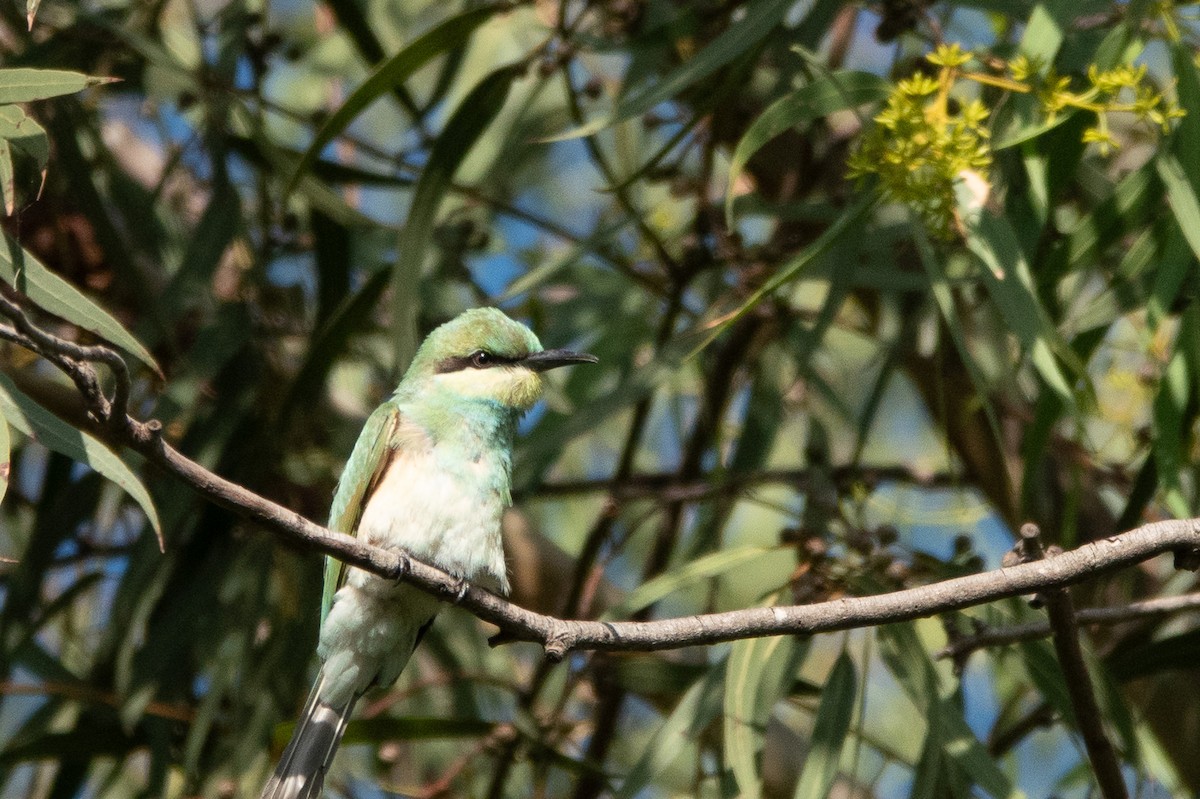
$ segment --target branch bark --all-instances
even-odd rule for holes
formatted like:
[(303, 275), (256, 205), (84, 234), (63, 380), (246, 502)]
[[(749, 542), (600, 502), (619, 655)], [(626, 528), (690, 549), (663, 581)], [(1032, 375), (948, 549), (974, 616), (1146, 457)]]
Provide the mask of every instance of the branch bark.
[[(1118, 624), (1150, 617), (1200, 609), (1200, 593), (1189, 593), (1184, 595), (1156, 598), (1120, 606), (1085, 608), (1076, 612), (1077, 623), (1087, 625), (1103, 625)], [(1009, 626), (982, 629), (974, 634), (956, 636), (936, 655), (940, 659), (951, 659), (961, 665), (970, 654), (981, 649), (1007, 645), (1047, 637), (1053, 633), (1049, 623), (1044, 621), (1033, 621)]]
[[(573, 650), (651, 651), (776, 635), (814, 634), (913, 620), (1010, 597), (1061, 588), (1108, 571), (1126, 567), (1166, 552), (1175, 552), (1177, 564), (1192, 565), (1190, 555), (1200, 549), (1200, 519), (1161, 521), (1090, 543), (1047, 560), (1031, 562), (880, 595), (848, 598), (801, 606), (757, 608), (651, 621), (591, 621), (560, 619), (529, 611), (475, 586), (463, 590), (461, 580), (399, 552), (372, 547), (359, 539), (329, 530), (198, 465), (165, 441), (158, 421), (141, 422), (127, 415), (112, 419), (114, 404), (98, 391), (89, 361), (111, 362), (116, 353), (105, 347), (81, 348), (45, 333), (35, 341), (21, 329), (9, 329), (6, 337), (43, 355), (92, 391), (83, 392), (110, 443), (130, 447), (152, 463), (184, 481), (205, 498), (274, 533), (291, 544), (333, 556), (349, 564), (389, 579), (403, 579), (441, 600), (458, 605), (501, 629), (494, 642), (523, 641), (541, 643), (549, 658), (561, 658)], [(128, 396), (127, 384), (116, 389), (117, 397)], [(12, 309), (0, 305), (0, 314), (13, 317)], [(117, 383), (129, 378), (119, 369)]]
[[(1066, 587), (1045, 588), (1039, 595), (1044, 600), (1053, 634), (1053, 642), (1077, 726), (1083, 739), (1103, 799), (1127, 799), (1128, 794), (1115, 749), (1104, 728), (1103, 717), (1096, 699), (1094, 687), (1083, 654), (1073, 602)], [(1041, 563), (1046, 554), (1041, 545), (1039, 528), (1035, 524), (1027, 523), (1019, 530), (1026, 560)]]

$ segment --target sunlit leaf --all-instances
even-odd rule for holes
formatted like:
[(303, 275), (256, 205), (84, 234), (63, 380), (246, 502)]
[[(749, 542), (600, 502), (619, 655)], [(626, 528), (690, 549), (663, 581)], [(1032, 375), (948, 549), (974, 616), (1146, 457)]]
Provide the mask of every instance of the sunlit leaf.
[(288, 179), (285, 195), (292, 191), (303, 174), (312, 166), (326, 145), (344, 131), (359, 114), (394, 87), (403, 85), (411, 76), (436, 56), (461, 46), (478, 27), (496, 14), (510, 7), (506, 4), (490, 4), (466, 11), (445, 21), (412, 42), (375, 68), (370, 76), (354, 90), (320, 128)]
[(414, 189), (408, 217), (400, 234), (393, 277), (393, 323), (396, 370), (405, 367), (416, 349), (416, 313), (418, 298), (416, 289), (426, 249), (431, 238), (438, 208), (457, 170), (473, 146), (503, 107), (513, 81), (521, 74), (519, 69), (504, 67), (489, 74), (465, 96), (433, 144), (425, 167)]
[(11, 474), (11, 444), (9, 427), (1, 408), (0, 411), (0, 502), (7, 491), (9, 479)]
[(162, 529), (154, 503), (144, 485), (122, 460), (91, 435), (71, 426), (40, 406), (18, 389), (7, 375), (0, 374), (0, 412), (8, 423), (48, 448), (89, 466), (121, 487), (140, 505), (162, 546)]
[(854, 661), (844, 651), (836, 662), (822, 689), (809, 751), (794, 794), (794, 799), (826, 799), (836, 777), (840, 755), (853, 717), (858, 690)]
[(752, 0), (746, 8), (744, 15), (698, 53), (685, 61), (682, 65), (660, 80), (647, 82), (622, 97), (611, 114), (575, 129), (548, 138), (547, 141), (559, 141), (587, 136), (623, 121), (645, 114), (659, 104), (670, 100), (686, 89), (747, 52), (770, 33), (794, 4), (791, 0)]
[(688, 745), (696, 741), (703, 732), (717, 717), (722, 710), (723, 684), (727, 672), (720, 666), (713, 666), (703, 678), (695, 682), (685, 693), (661, 726), (638, 760), (627, 773), (619, 789), (614, 795), (615, 799), (631, 799), (648, 786), (679, 757)]
[(52, 272), (5, 233), (0, 244), (0, 278), (23, 293), (38, 306), (122, 348), (139, 359), (156, 373), (160, 371), (153, 357), (139, 341), (126, 331), (122, 325), (95, 303), (87, 298), (69, 283)]
[(1200, 202), (1180, 163), (1173, 156), (1163, 153), (1156, 160), (1156, 170), (1166, 189), (1168, 203), (1193, 253), (1200, 257)]
[(659, 600), (701, 580), (710, 578), (777, 552), (776, 548), (744, 547), (720, 551), (688, 562), (676, 569), (666, 572), (639, 586), (619, 604), (609, 609), (605, 616), (611, 618), (621, 618), (655, 603)]
[(21, 68), (0, 69), (0, 104), (19, 103), (35, 101), (78, 92), (89, 86), (111, 82), (112, 78), (88, 76), (82, 73), (60, 70)]
[(775, 102), (755, 118), (737, 145), (732, 155), (728, 174), (725, 210), (727, 221), (732, 222), (734, 214), (735, 187), (745, 165), (765, 144), (791, 127), (807, 123), (841, 109), (850, 108), (884, 99), (888, 94), (890, 83), (877, 75), (865, 72), (837, 72), (822, 77)]
[[(1084, 367), (1063, 339), (1037, 297), (1028, 263), (1017, 243), (1015, 234), (1007, 220), (985, 211), (966, 215), (967, 245), (984, 264), (983, 277), (992, 298), (1010, 330), (1022, 343), (1035, 369), (1068, 406), (1076, 404), (1072, 382), (1086, 377)], [(1062, 363), (1069, 367), (1070, 372), (1063, 372)]]
[(726, 671), (726, 686), (724, 702), (724, 750), (726, 762), (732, 771), (742, 797), (760, 797), (762, 790), (762, 779), (758, 763), (767, 721), (772, 708), (790, 686), (797, 667), (806, 650), (806, 645), (791, 636), (749, 639), (735, 642), (731, 648)]
[(2, 197), (4, 214), (11, 215), (15, 207), (15, 196), (14, 171), (11, 148), (8, 140), (0, 138), (0, 197)]

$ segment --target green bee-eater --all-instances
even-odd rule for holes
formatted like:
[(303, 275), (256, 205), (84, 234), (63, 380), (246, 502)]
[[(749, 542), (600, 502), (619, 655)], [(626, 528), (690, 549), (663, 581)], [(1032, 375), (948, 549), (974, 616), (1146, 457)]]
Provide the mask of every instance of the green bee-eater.
[[(531, 330), (494, 309), (474, 309), (435, 329), (424, 341), (394, 394), (368, 418), (340, 478), (331, 508), (328, 528), (354, 535), (375, 546), (400, 549), (451, 574), (496, 591), (507, 592), (508, 584), (501, 534), (501, 515), (509, 503), (513, 438), (519, 417), (540, 399), (543, 371), (575, 363), (595, 363), (596, 357), (564, 350), (544, 350)], [(292, 738), (262, 794), (263, 799), (306, 799), (317, 797), (356, 700), (368, 689), (393, 684), (438, 610), (438, 601), (418, 589), (327, 559), (318, 654), (323, 664)]]

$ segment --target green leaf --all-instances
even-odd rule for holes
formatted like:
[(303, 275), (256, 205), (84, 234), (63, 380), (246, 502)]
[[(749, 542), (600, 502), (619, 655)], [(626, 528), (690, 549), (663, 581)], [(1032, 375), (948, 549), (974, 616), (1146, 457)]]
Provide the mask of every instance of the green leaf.
[(1007, 220), (984, 210), (976, 213), (964, 212), (968, 247), (984, 265), (983, 276), (990, 295), (1009, 329), (1020, 341), (1036, 371), (1070, 408), (1076, 404), (1070, 380), (1060, 366), (1060, 361), (1071, 369), (1071, 379), (1086, 380), (1085, 367), (1058, 332), (1046, 310), (1037, 297), (1029, 265), (1017, 242), (1016, 235)]
[[(942, 695), (939, 677), (917, 634), (915, 623), (888, 624), (877, 629), (881, 657), (906, 693), (919, 710), (924, 711), (928, 729), (926, 747), (917, 771), (924, 778), (945, 774), (952, 777), (965, 777), (995, 799), (1025, 796), (1013, 788), (1011, 782), (968, 726), (958, 705)], [(914, 784), (913, 796), (936, 795), (925, 790), (918, 792)]]
[(793, 0), (752, 0), (739, 21), (733, 23), (695, 56), (685, 59), (682, 65), (660, 80), (646, 82), (623, 97), (610, 115), (571, 130), (543, 139), (549, 142), (585, 137), (623, 121), (646, 113), (661, 103), (669, 101), (691, 86), (747, 52), (770, 33), (794, 4)]
[(44, 171), (49, 161), (49, 142), (45, 129), (18, 105), (0, 106), (0, 139), (7, 139), (10, 144), (35, 160), (39, 171)]
[(822, 690), (811, 741), (811, 746), (794, 794), (795, 799), (823, 799), (828, 796), (837, 773), (841, 750), (851, 723), (858, 694), (857, 681), (853, 660), (844, 651), (836, 662)]
[(94, 77), (72, 71), (19, 68), (17, 69), (0, 69), (0, 104), (19, 103), (35, 101), (78, 92), (91, 85), (112, 82), (112, 78)]
[(489, 74), (465, 96), (433, 143), (427, 163), (414, 189), (408, 216), (399, 238), (393, 278), (393, 323), (395, 346), (395, 370), (401, 371), (415, 352), (417, 343), (416, 319), (418, 300), (417, 289), (425, 253), (433, 232), (437, 211), (446, 192), (450, 187), (455, 173), (475, 143), (500, 111), (506, 101), (512, 83), (524, 70), (519, 67), (502, 67)]
[(952, 291), (942, 265), (937, 258), (923, 225), (914, 222), (912, 229), (917, 249), (929, 280), (930, 291), (945, 322), (945, 327), (966, 369), (979, 398), (992, 435), (997, 442), (1002, 441), (998, 416), (991, 398), (986, 379), (971, 351), (964, 333), (967, 329), (959, 315)]
[(24, 294), (39, 307), (122, 348), (139, 359), (157, 374), (162, 374), (152, 355), (109, 314), (83, 295), (72, 285), (52, 272), (5, 233), (0, 248), (0, 278)]
[(0, 501), (2, 501), (7, 490), (11, 469), (11, 442), (9, 426), (0, 408)]
[(888, 95), (890, 83), (875, 74), (864, 72), (838, 72), (827, 75), (776, 101), (756, 118), (738, 143), (732, 156), (727, 180), (726, 219), (732, 225), (734, 214), (734, 188), (748, 160), (768, 142), (790, 128), (820, 118), (838, 110), (855, 107), (883, 99)]
[(797, 638), (778, 636), (737, 641), (731, 647), (727, 668), (724, 708), (724, 747), (725, 761), (732, 770), (741, 798), (758, 799), (762, 794), (762, 781), (758, 763), (767, 722), (774, 705), (791, 685), (799, 662), (808, 646)]
[(1200, 257), (1200, 204), (1192, 185), (1179, 162), (1174, 156), (1164, 152), (1155, 159), (1156, 172), (1163, 182), (1166, 192), (1168, 204), (1185, 238), (1193, 253)]
[(690, 743), (696, 740), (721, 712), (726, 669), (719, 664), (710, 669), (703, 679), (698, 680), (688, 689), (654, 736), (642, 755), (626, 775), (613, 799), (631, 799), (652, 783), (674, 762)]
[(19, 390), (7, 375), (0, 374), (0, 413), (8, 423), (48, 448), (87, 465), (120, 486), (140, 505), (159, 540), (160, 550), (163, 546), (162, 531), (157, 511), (145, 486), (121, 459), (88, 433), (74, 428), (45, 409)]
[(754, 292), (740, 307), (731, 313), (722, 316), (688, 357), (692, 357), (705, 348), (721, 334), (727, 327), (735, 322), (783, 285), (797, 278), (800, 273), (823, 257), (843, 236), (852, 231), (861, 233), (860, 226), (879, 202), (879, 194), (871, 189), (861, 193), (856, 201), (841, 214), (816, 240), (797, 255), (779, 267), (775, 275)]
[(5, 215), (12, 215), (15, 208), (15, 187), (11, 148), (8, 140), (0, 138), (0, 197), (2, 197)]
[(777, 548), (743, 547), (719, 551), (689, 562), (677, 569), (662, 574), (641, 585), (628, 595), (622, 602), (608, 610), (604, 618), (622, 618), (643, 608), (702, 579), (707, 579), (779, 551)]
[(345, 130), (360, 113), (393, 88), (404, 83), (416, 72), (436, 56), (462, 46), (473, 31), (498, 12), (512, 8), (506, 3), (488, 5), (467, 11), (445, 21), (406, 46), (388, 60), (380, 64), (365, 81), (350, 94), (336, 112), (331, 115), (319, 129), (288, 180), (284, 194), (289, 195), (296, 186), (303, 174), (310, 168), (326, 145)]

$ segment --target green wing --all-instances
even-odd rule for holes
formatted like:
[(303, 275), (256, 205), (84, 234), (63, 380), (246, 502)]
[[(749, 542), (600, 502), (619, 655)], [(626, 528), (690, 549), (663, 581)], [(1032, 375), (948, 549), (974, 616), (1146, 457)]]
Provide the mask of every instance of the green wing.
[[(387, 401), (374, 411), (366, 422), (344, 468), (333, 499), (328, 524), (330, 530), (357, 536), (357, 527), (364, 506), (390, 457), (401, 418), (398, 407)], [(344, 565), (340, 560), (326, 556), (321, 612), (322, 625), (343, 577)]]

